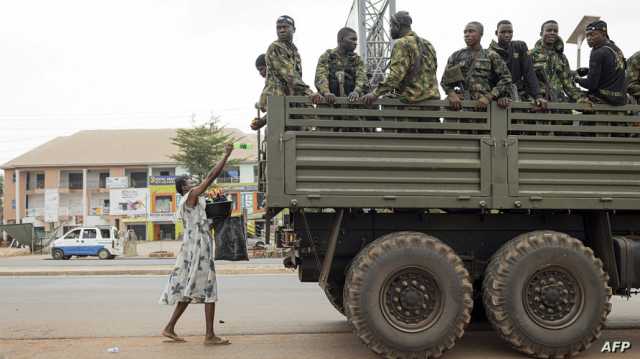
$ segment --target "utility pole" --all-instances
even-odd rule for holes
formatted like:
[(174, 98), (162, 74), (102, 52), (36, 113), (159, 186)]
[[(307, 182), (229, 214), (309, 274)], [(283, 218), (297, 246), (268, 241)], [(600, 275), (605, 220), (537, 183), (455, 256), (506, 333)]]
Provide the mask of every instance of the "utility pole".
[(358, 51), (366, 65), (368, 74), (370, 77), (370, 82), (375, 85), (383, 79), (389, 63), (390, 58), (392, 41), (389, 32), (390, 16), (396, 13), (396, 0), (354, 0), (351, 10), (347, 19), (347, 25), (356, 23), (359, 41), (359, 47)]

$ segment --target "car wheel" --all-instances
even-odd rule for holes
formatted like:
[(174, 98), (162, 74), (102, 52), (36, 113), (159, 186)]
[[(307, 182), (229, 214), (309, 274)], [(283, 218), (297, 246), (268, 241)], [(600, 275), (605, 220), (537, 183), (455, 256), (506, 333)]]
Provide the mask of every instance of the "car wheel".
[(54, 249), (52, 252), (52, 258), (55, 260), (61, 260), (65, 257), (64, 254), (63, 250), (59, 249)]
[(107, 250), (103, 248), (98, 251), (98, 258), (102, 260), (110, 259), (111, 255), (108, 250)]

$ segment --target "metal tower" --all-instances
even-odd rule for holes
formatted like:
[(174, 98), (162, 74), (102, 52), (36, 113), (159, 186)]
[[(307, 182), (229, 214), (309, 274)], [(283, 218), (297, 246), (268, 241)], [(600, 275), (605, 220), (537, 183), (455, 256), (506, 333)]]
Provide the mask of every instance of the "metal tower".
[(371, 76), (370, 80), (372, 84), (376, 84), (381, 81), (388, 66), (391, 50), (391, 39), (389, 31), (390, 16), (396, 12), (396, 0), (354, 0), (351, 10), (347, 19), (347, 26), (351, 26), (358, 31), (359, 45), (359, 53), (363, 59), (367, 67), (367, 72)]

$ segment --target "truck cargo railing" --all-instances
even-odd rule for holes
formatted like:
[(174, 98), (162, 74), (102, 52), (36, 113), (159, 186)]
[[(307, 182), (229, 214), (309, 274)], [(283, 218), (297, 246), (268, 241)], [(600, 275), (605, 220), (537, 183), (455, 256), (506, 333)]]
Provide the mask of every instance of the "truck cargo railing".
[(417, 104), (406, 104), (396, 100), (384, 99), (371, 106), (352, 104), (340, 97), (334, 105), (312, 105), (306, 97), (270, 97), (269, 102), (269, 119), (267, 133), (267, 203), (270, 208), (298, 207), (353, 207), (356, 203), (365, 208), (597, 208), (638, 209), (640, 203), (640, 106), (613, 107), (598, 105), (591, 107), (580, 104), (550, 104), (548, 111), (538, 112), (528, 103), (514, 103), (510, 109), (501, 109), (494, 102), (487, 109), (477, 110), (475, 101), (463, 101), (463, 111), (450, 111), (447, 101), (428, 101)]

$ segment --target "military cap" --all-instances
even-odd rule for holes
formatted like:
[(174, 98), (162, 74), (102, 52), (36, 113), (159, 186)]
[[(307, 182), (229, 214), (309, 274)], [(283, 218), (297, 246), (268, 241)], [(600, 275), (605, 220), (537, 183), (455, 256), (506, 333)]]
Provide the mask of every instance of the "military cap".
[(283, 15), (279, 17), (278, 16), (277, 23), (285, 23), (290, 25), (293, 27), (295, 27), (295, 23), (294, 19), (287, 15)]
[(408, 12), (406, 11), (398, 11), (398, 12), (391, 16), (390, 21), (402, 26), (410, 26), (412, 23), (412, 19)]
[(606, 22), (601, 20), (597, 20), (587, 25), (585, 30), (588, 32), (598, 30), (602, 31), (607, 34), (607, 24)]

